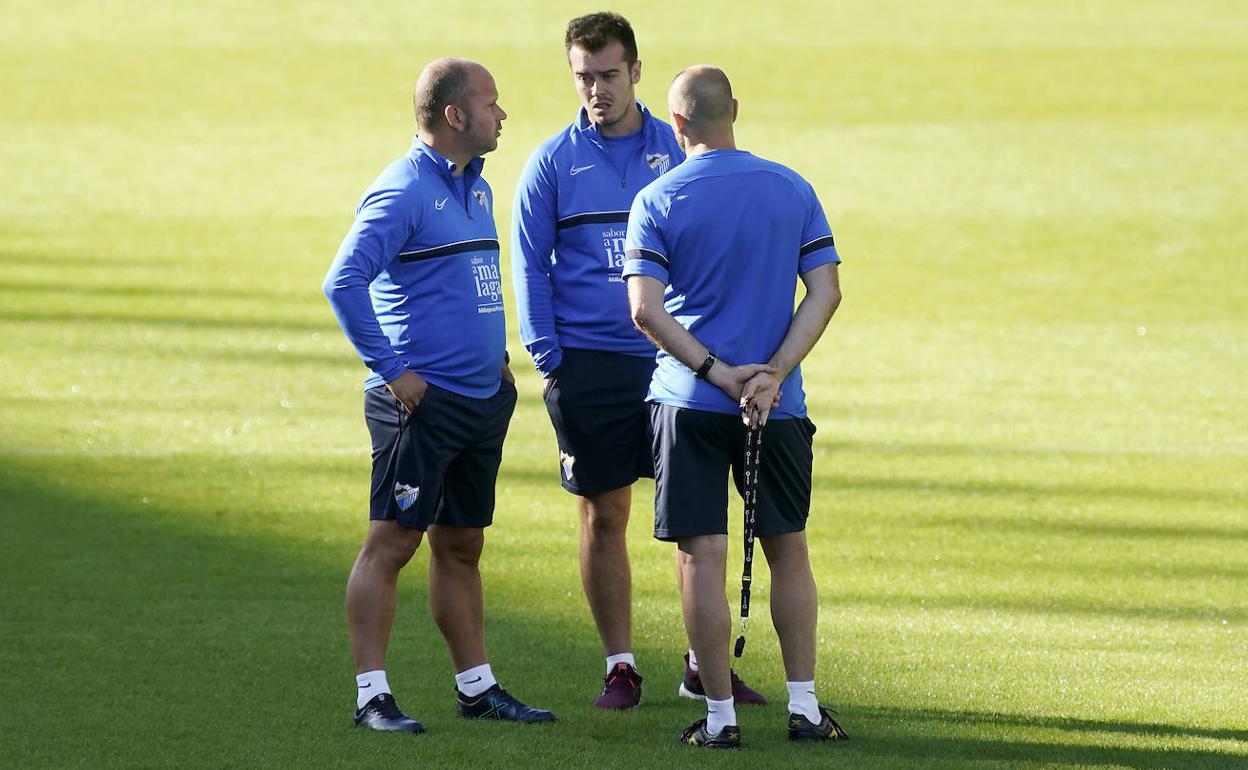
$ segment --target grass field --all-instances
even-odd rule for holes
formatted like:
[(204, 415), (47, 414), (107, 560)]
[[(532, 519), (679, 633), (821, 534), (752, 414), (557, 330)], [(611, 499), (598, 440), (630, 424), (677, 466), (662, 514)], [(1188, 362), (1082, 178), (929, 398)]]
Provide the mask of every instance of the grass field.
[(483, 561), (492, 661), (505, 686), (562, 718), (547, 730), (455, 720), (449, 659), (426, 609), (424, 549), (405, 573), (389, 671), (401, 703), (431, 729), (418, 740), (351, 730), (353, 683), (342, 612), (342, 588), (364, 530), (368, 458), (359, 391), (364, 374), (318, 290), (362, 188), (410, 142), (409, 88), (423, 63), (440, 54), (475, 57), (494, 70), (510, 120), (486, 168), (505, 230), (515, 178), (532, 147), (570, 120), (577, 106), (560, 47), (566, 19), (594, 8), (578, 3), (165, 3), (5, 0), (0, 30), (0, 550), (0, 767), (806, 766), (869, 768), (1231, 768), (1248, 766), (1248, 69), (1248, 15), (1242, 2), (719, 3), (716, 10), (658, 1), (617, 5), (637, 26), (645, 71), (639, 94), (661, 114), (669, 77), (690, 62), (723, 64), (741, 101), (740, 146), (796, 167), (816, 185), (838, 236), (846, 301), (806, 367), (811, 413), (818, 425), (812, 548), (821, 595), (820, 695), (838, 708), (854, 740), (839, 747), (789, 747), (782, 732), (784, 683), (760, 572), (750, 650), (737, 670), (779, 704), (742, 712), (743, 755), (706, 757), (673, 742), (699, 708), (676, 697), (684, 638), (667, 547), (648, 538), (650, 491), (640, 486), (632, 534), (637, 651), (646, 681), (644, 707), (628, 715), (593, 713), (602, 660), (577, 578), (573, 503), (557, 486), (555, 446), (534, 375), (508, 321), (522, 394), (505, 452), (498, 512)]

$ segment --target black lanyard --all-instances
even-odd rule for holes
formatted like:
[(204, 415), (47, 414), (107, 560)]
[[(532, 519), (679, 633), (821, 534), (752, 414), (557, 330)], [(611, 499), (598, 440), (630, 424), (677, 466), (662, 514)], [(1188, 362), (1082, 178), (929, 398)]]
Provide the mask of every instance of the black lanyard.
[(742, 579), (740, 615), (741, 619), (740, 634), (733, 649), (735, 657), (741, 658), (745, 645), (745, 633), (750, 604), (750, 593), (752, 578), (752, 563), (754, 547), (754, 534), (757, 512), (757, 499), (761, 458), (762, 428), (755, 426), (747, 430), (743, 467), (744, 479), (743, 489), (744, 505), (744, 562)]

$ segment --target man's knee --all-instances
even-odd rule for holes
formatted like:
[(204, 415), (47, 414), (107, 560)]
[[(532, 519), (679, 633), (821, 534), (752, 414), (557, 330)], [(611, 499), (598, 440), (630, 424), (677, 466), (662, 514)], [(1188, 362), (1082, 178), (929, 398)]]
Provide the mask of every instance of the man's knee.
[(702, 535), (682, 538), (677, 541), (677, 546), (683, 557), (678, 557), (681, 563), (688, 565), (712, 565), (717, 563), (722, 565), (726, 559), (728, 547), (728, 539), (726, 535), (718, 534)]
[(805, 531), (800, 531), (771, 537), (758, 538), (770, 566), (809, 563), (809, 556)]
[(595, 537), (623, 537), (626, 532), (630, 513), (631, 491), (629, 487), (625, 487), (596, 495), (580, 498), (580, 509), (583, 527)]
[(465, 528), (434, 525), (430, 527), (430, 547), (433, 558), (443, 561), (451, 561), (474, 567), (478, 562), (483, 548), (484, 528)]
[(374, 521), (370, 524), (369, 533), (361, 550), (360, 561), (377, 565), (390, 569), (397, 570), (405, 566), (416, 552), (423, 538), (422, 530), (403, 528), (393, 521)]

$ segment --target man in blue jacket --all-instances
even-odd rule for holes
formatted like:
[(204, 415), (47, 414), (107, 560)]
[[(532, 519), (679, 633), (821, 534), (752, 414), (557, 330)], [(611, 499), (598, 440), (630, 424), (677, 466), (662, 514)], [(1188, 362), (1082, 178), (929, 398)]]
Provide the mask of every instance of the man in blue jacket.
[[(628, 709), (640, 704), (641, 683), (631, 645), (631, 581), (625, 534), (631, 506), (631, 485), (640, 477), (654, 477), (644, 400), (655, 364), (655, 346), (631, 325), (622, 274), (625, 230), (630, 206), (637, 192), (685, 159), (669, 125), (654, 116), (635, 98), (635, 87), (642, 75), (634, 33), (627, 20), (615, 13), (594, 13), (569, 22), (564, 44), (581, 106), (576, 121), (537, 148), (522, 173), (513, 207), (512, 272), (522, 340), (545, 379), (544, 398), (558, 440), (562, 486), (577, 497), (581, 526), (580, 559), (582, 582), (606, 655), (606, 678), (595, 706), (607, 709)], [(679, 694), (696, 699), (705, 698), (692, 651)], [(734, 679), (741, 702), (766, 702), (761, 696)]]
[(462, 717), (524, 722), (553, 721), (553, 713), (524, 705), (498, 686), (485, 653), (482, 588), (478, 562), (495, 503), (495, 484), (504, 439), (517, 397), (508, 363), (492, 191), (481, 175), (484, 154), (495, 149), (505, 117), (492, 76), (479, 63), (449, 58), (434, 61), (422, 71), (413, 95), (419, 131), (408, 154), (389, 165), (363, 195), (354, 220), (325, 279), (324, 290), (345, 333), (371, 372), (365, 382), (365, 416), (372, 442), (373, 466), (369, 531), (348, 580), (346, 606), (351, 644), (357, 667), (357, 725), (381, 731), (423, 732), (423, 726), (399, 710), (386, 679), (384, 660), (394, 616), (397, 578), (427, 533), (430, 542), (429, 593), (432, 614), (447, 643), (456, 673), (457, 713)]

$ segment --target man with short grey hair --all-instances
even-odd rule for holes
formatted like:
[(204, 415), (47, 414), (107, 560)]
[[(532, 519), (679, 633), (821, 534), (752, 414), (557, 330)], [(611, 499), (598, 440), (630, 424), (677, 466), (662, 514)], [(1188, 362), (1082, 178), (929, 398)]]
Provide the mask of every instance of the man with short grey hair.
[(413, 96), (419, 131), (407, 155), (390, 164), (365, 192), (323, 287), (340, 324), (371, 372), (365, 382), (365, 418), (371, 436), (373, 464), (369, 531), (348, 580), (346, 602), (349, 633), (357, 670), (357, 725), (381, 731), (423, 732), (423, 726), (400, 711), (389, 689), (384, 662), (395, 611), (397, 577), (427, 534), (430, 544), (429, 595), (432, 614), (447, 644), (454, 667), (459, 717), (523, 722), (551, 721), (555, 714), (523, 705), (498, 685), (485, 653), (482, 586), (478, 562), (495, 503), (495, 484), (504, 441), (517, 396), (507, 359), (497, 236), (491, 189), (482, 177), (483, 155), (495, 149), (505, 117), (492, 76), (479, 63), (446, 57), (430, 63), (420, 74)]
[[(707, 715), (684, 731), (681, 741), (704, 748), (737, 748), (741, 743), (729, 666), (730, 614), (725, 595), (729, 468), (741, 493), (757, 484), (755, 529), (772, 572), (771, 615), (781, 646), (789, 696), (788, 736), (791, 740), (842, 741), (847, 735), (814, 696), (817, 601), (805, 536), (811, 493), (814, 425), (807, 416), (799, 364), (818, 341), (841, 299), (836, 267), (840, 261), (825, 214), (810, 184), (792, 170), (737, 149), (733, 131), (738, 105), (726, 75), (718, 68), (700, 65), (681, 72), (668, 91), (674, 129), (688, 160), (639, 192), (630, 210), (624, 267), (633, 321), (661, 348), (648, 396), (656, 478), (654, 537), (675, 543), (682, 554), (684, 618), (706, 693)], [(747, 480), (747, 432), (761, 444), (761, 468)], [(807, 290), (795, 313), (793, 305), (799, 276)]]

